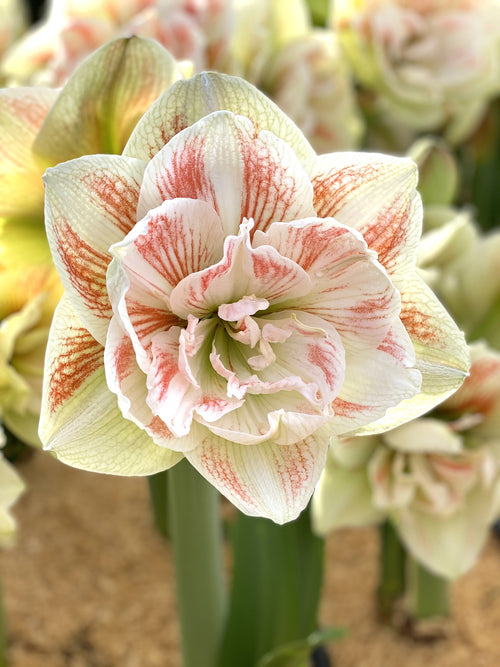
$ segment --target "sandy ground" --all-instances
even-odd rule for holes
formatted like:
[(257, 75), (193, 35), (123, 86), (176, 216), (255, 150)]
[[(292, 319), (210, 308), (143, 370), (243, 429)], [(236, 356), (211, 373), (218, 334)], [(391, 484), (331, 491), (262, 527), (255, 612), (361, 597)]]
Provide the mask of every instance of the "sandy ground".
[[(0, 553), (0, 566), (9, 626), (10, 667), (180, 667), (173, 575), (168, 546), (152, 527), (146, 480), (102, 476), (71, 469), (40, 452), (19, 467), (29, 489), (15, 508), (21, 530), (15, 548)], [(448, 638), (426, 644), (402, 637), (377, 622), (373, 603), (377, 572), (377, 535), (373, 529), (340, 530), (328, 540), (326, 579), (321, 612), (322, 624), (349, 627), (349, 636), (329, 648), (337, 667), (496, 667), (500, 664), (500, 539), (492, 537), (476, 567), (453, 586), (454, 625)]]

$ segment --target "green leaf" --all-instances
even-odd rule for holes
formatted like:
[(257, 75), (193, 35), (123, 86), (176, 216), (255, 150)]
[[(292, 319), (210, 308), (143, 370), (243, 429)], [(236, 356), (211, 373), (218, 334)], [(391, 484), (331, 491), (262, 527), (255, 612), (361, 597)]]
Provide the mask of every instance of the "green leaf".
[(309, 511), (304, 511), (295, 521), (282, 525), (278, 525), (266, 519), (251, 517), (238, 513), (232, 532), (234, 566), (229, 616), (220, 659), (220, 667), (254, 667), (262, 657), (282, 646), (287, 646), (295, 641), (303, 642), (305, 637), (311, 636), (317, 626), (317, 615), (321, 593), (324, 541), (311, 533)]
[(310, 657), (313, 649), (325, 643), (341, 639), (347, 635), (346, 630), (342, 628), (329, 628), (312, 633), (307, 638), (286, 644), (264, 655), (258, 662), (256, 667), (310, 667)]

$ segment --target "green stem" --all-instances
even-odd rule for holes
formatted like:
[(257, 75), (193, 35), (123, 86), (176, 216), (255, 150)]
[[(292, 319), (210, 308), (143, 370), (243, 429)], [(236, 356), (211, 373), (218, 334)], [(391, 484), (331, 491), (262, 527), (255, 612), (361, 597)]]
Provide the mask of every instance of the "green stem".
[(435, 618), (447, 618), (450, 613), (449, 586), (449, 581), (441, 576), (432, 573), (410, 556), (408, 559), (408, 574), (407, 601), (410, 614), (414, 620), (421, 620)]
[(148, 483), (155, 527), (165, 538), (169, 538), (168, 523), (168, 488), (167, 484), (168, 476), (168, 471), (163, 471), (148, 477)]
[(253, 667), (263, 655), (282, 645), (306, 637), (317, 628), (317, 613), (320, 599), (323, 568), (324, 541), (311, 533), (309, 515), (307, 510), (294, 522), (281, 526), (265, 519), (249, 517), (239, 513), (233, 528), (233, 553), (234, 561), (230, 613), (222, 652), (221, 667)]
[(226, 615), (226, 595), (222, 546), (222, 534), (218, 492), (184, 459), (169, 471), (168, 497), (169, 528), (176, 574), (178, 609), (184, 663), (184, 667), (216, 667)]
[(379, 610), (383, 618), (390, 619), (396, 601), (404, 595), (406, 584), (406, 551), (399, 538), (396, 530), (391, 521), (386, 521), (381, 524), (379, 531), (380, 539), (380, 557), (379, 584), (377, 590), (377, 597)]

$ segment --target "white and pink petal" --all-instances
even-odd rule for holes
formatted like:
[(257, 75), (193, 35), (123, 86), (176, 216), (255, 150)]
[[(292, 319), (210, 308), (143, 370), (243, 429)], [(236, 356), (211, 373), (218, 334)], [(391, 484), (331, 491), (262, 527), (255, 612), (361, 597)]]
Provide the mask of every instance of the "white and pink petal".
[(269, 442), (258, 445), (244, 446), (208, 435), (197, 448), (186, 453), (186, 457), (197, 470), (241, 511), (251, 516), (260, 516), (268, 518), (279, 524), (294, 520), (306, 506), (313, 492), (325, 463), (328, 445), (326, 433), (317, 433), (291, 446), (281, 446)]
[(318, 316), (333, 324), (342, 337), (348, 337), (351, 345), (376, 346), (383, 340), (395, 317), (399, 314), (401, 307), (399, 295), (383, 268), (358, 232), (329, 218), (322, 220), (315, 218), (286, 224), (274, 223), (266, 234), (255, 233), (254, 244), (270, 243), (282, 254), (298, 263), (310, 275), (312, 287), (306, 297), (295, 299), (288, 306), (305, 310)]
[(206, 201), (191, 199), (175, 199), (165, 201), (156, 208), (147, 212), (144, 218), (137, 223), (124, 239), (111, 247), (112, 254), (122, 265), (128, 274), (132, 274), (153, 292), (163, 298), (168, 298), (172, 289), (185, 277), (206, 268), (219, 261), (223, 254), (224, 237), (221, 220), (212, 207)]
[(44, 179), (46, 187), (46, 201), (45, 210), (47, 234), (55, 264), (67, 293), (83, 323), (97, 340), (104, 344), (111, 311), (111, 306), (106, 287), (106, 272), (112, 257), (108, 248), (124, 237), (136, 222), (136, 209), (140, 185), (145, 165), (139, 161), (119, 156), (101, 155), (78, 158), (47, 170)]
[(186, 277), (174, 288), (170, 296), (170, 304), (172, 311), (180, 317), (186, 319), (191, 314), (200, 318), (218, 310), (219, 306), (233, 303), (247, 296), (254, 295), (272, 304), (305, 295), (310, 291), (311, 281), (303, 269), (294, 262), (282, 256), (272, 246), (263, 246), (255, 249), (251, 247), (249, 235), (251, 224), (247, 222), (242, 224), (239, 236), (227, 236), (224, 246), (224, 255), (220, 262), (204, 270)]
[(470, 347), (471, 359), (470, 375), (466, 378), (460, 389), (449, 397), (440, 407), (444, 414), (450, 414), (465, 413), (479, 418), (478, 425), (475, 430), (480, 432), (484, 436), (496, 436), (500, 415), (500, 353), (490, 348), (482, 341), (472, 343)]
[(114, 314), (132, 341), (139, 366), (147, 374), (151, 361), (151, 342), (154, 336), (160, 332), (168, 330), (171, 326), (183, 326), (184, 322), (170, 311), (168, 299), (164, 293), (158, 293), (133, 273), (127, 273), (120, 261), (113, 259), (108, 267), (107, 276), (107, 288)]
[[(227, 379), (231, 391), (242, 396), (246, 394), (269, 394), (281, 391), (296, 391), (313, 406), (324, 408), (335, 398), (343, 384), (345, 373), (345, 354), (341, 339), (334, 327), (320, 318), (305, 312), (287, 314), (283, 313), (269, 314), (255, 319), (261, 330), (260, 350), (234, 343), (227, 338), (216, 337), (214, 343), (214, 353), (219, 359), (220, 371)], [(264, 357), (270, 354), (270, 360)]]
[(221, 218), (225, 235), (236, 234), (243, 218), (254, 219), (256, 229), (266, 229), (274, 220), (289, 221), (314, 214), (312, 185), (296, 155), (286, 143), (268, 131), (257, 132), (251, 120), (227, 111), (220, 111), (209, 115), (176, 135), (150, 161), (145, 172), (138, 210), (139, 218), (166, 200), (177, 198), (201, 199), (209, 203)]
[(124, 475), (147, 475), (169, 468), (182, 458), (181, 454), (156, 445), (147, 433), (139, 428), (131, 421), (124, 419), (118, 406), (116, 396), (109, 389), (106, 382), (103, 359), (104, 349), (85, 329), (68, 298), (64, 296), (56, 310), (48, 342), (39, 434), (45, 448), (53, 452), (57, 458), (71, 466), (96, 472)]
[(289, 446), (312, 434), (331, 419), (331, 411), (327, 408), (320, 410), (311, 406), (298, 392), (281, 392), (277, 394), (248, 394), (240, 408), (234, 410), (223, 415), (216, 421), (212, 423), (198, 419), (203, 424), (213, 433), (221, 437), (246, 446), (251, 446), (273, 442), (281, 446)]
[(393, 427), (409, 420), (404, 411), (398, 412), (399, 406), (419, 395), (422, 380), (420, 372), (414, 368), (414, 352), (410, 341), (399, 319), (394, 324), (384, 340), (377, 349), (360, 349), (355, 346), (346, 345), (346, 375), (343, 387), (331, 405), (335, 415), (330, 424), (332, 434), (338, 435), (355, 433), (359, 435), (378, 432), (377, 425), (392, 408), (395, 412)]
[(415, 267), (419, 241), (422, 229), (422, 208), (420, 198), (416, 190), (417, 180), (417, 169), (412, 160), (373, 153), (360, 153), (340, 152), (317, 157), (307, 163), (306, 168), (313, 184), (316, 213), (319, 217), (333, 217), (340, 222), (361, 232), (369, 248), (377, 252), (379, 261), (387, 270), (398, 286), (400, 281), (404, 281), (406, 272)]

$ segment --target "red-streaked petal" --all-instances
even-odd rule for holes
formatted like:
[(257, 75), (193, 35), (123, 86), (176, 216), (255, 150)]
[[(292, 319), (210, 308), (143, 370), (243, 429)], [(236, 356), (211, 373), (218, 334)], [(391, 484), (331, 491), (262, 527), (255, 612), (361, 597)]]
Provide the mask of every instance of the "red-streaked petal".
[(290, 391), (288, 396), (286, 391), (274, 394), (247, 394), (241, 407), (221, 416), (217, 421), (213, 422), (198, 420), (212, 432), (221, 437), (246, 446), (251, 446), (273, 442), (281, 446), (289, 446), (309, 436), (331, 419), (331, 413), (328, 407), (322, 410), (312, 405), (297, 392)]
[(409, 334), (415, 349), (416, 357), (416, 367), (422, 372), (422, 393), (406, 406), (411, 412), (411, 419), (428, 411), (449, 396), (461, 386), (468, 372), (470, 361), (469, 351), (462, 333), (432, 291), (418, 275), (414, 275), (411, 279), (407, 280), (401, 292), (402, 302), (401, 320)]
[(224, 237), (221, 220), (210, 205), (201, 200), (183, 199), (175, 199), (161, 203), (159, 207), (148, 212), (143, 220), (139, 221), (125, 239), (111, 248), (112, 253), (121, 263), (128, 274), (132, 274), (155, 292), (168, 297), (173, 287), (188, 275), (206, 268), (219, 261), (223, 254)]
[(209, 356), (217, 320), (213, 319), (199, 321), (190, 316), (187, 328), (182, 330), (176, 327), (159, 334), (153, 339), (152, 350), (153, 359), (148, 375), (147, 385), (149, 390), (147, 401), (154, 414), (158, 415), (171, 431), (181, 438), (191, 432), (193, 424), (192, 420), (195, 413), (210, 422), (239, 407), (244, 401), (228, 395), (226, 381), (210, 366)]
[(219, 305), (232, 303), (246, 296), (254, 295), (267, 300), (272, 305), (289, 298), (303, 296), (309, 292), (311, 283), (306, 273), (294, 262), (282, 256), (271, 246), (263, 246), (254, 250), (250, 245), (249, 234), (250, 225), (244, 224), (241, 229), (240, 235), (227, 237), (224, 246), (224, 257), (219, 263), (205, 270), (188, 276), (175, 287), (170, 296), (171, 310), (186, 320), (189, 314), (200, 317), (217, 310)]
[(147, 377), (148, 403), (153, 411), (179, 438), (189, 433), (195, 408), (201, 401), (201, 389), (196, 379), (185, 369), (180, 365), (180, 347), (181, 329), (173, 326), (169, 331), (157, 334), (152, 341), (152, 363)]
[(137, 363), (134, 347), (129, 337), (123, 330), (118, 320), (113, 318), (110, 324), (104, 356), (107, 383), (110, 390), (117, 394), (119, 407), (123, 415), (135, 423), (149, 434), (157, 445), (178, 451), (197, 445), (196, 437), (191, 433), (189, 438), (176, 438), (163, 421), (153, 413), (147, 402), (148, 398), (147, 377), (145, 373), (141, 371)]
[(474, 342), (470, 347), (472, 363), (470, 369), (470, 374), (458, 391), (453, 394), (438, 408), (453, 415), (462, 413), (472, 416), (477, 416), (483, 420), (474, 428), (474, 432), (483, 437), (496, 437), (500, 422), (500, 354), (495, 350), (489, 349), (484, 342)]
[(309, 161), (306, 168), (313, 184), (316, 214), (320, 217), (331, 217), (361, 232), (370, 249), (375, 250), (379, 259), (393, 279), (404, 279), (406, 270), (414, 268), (422, 224), (422, 214), (420, 198), (415, 189), (417, 184), (417, 172), (415, 164), (409, 159), (378, 154), (345, 152), (325, 155)]
[(104, 344), (111, 311), (106, 285), (106, 271), (111, 258), (109, 247), (123, 238), (136, 222), (136, 209), (140, 185), (145, 165), (139, 161), (119, 156), (103, 155), (80, 158), (61, 164), (47, 171), (44, 178), (46, 186), (46, 219), (47, 233), (55, 263), (66, 291), (83, 323), (97, 340)]
[(82, 324), (67, 297), (63, 297), (55, 313), (47, 349), (40, 427), (40, 437), (46, 449), (50, 449), (62, 461), (74, 467), (92, 471), (123, 475), (147, 475), (169, 468), (182, 458), (180, 454), (156, 445), (150, 437), (129, 420), (124, 419), (118, 407), (116, 397), (107, 387), (104, 371), (103, 348), (88, 332)]
[[(256, 319), (261, 330), (260, 349), (240, 344), (219, 329), (216, 334), (211, 358), (216, 370), (228, 380), (228, 393), (241, 397), (250, 394), (276, 394), (281, 391), (297, 393), (294, 404), (290, 393), (282, 394), (283, 408), (299, 411), (297, 402), (302, 405), (305, 399), (313, 406), (320, 409), (328, 405), (337, 395), (344, 381), (345, 357), (341, 340), (335, 329), (326, 322), (308, 313), (302, 312), (295, 314), (270, 314)], [(263, 347), (268, 349), (271, 356), (269, 365), (252, 363), (258, 356)]]
[(328, 444), (327, 434), (322, 430), (302, 441), (290, 446), (280, 446), (270, 443), (259, 445), (243, 446), (212, 437), (201, 442), (199, 447), (186, 453), (186, 457), (197, 470), (239, 509), (248, 515), (266, 517), (280, 524), (295, 519), (308, 503), (325, 463)]
[(243, 218), (254, 219), (256, 229), (265, 229), (275, 220), (288, 221), (314, 214), (311, 184), (294, 151), (283, 141), (266, 130), (258, 133), (250, 120), (226, 111), (221, 111), (209, 115), (175, 136), (150, 162), (145, 172), (138, 211), (140, 217), (166, 200), (177, 198), (201, 199), (209, 203), (221, 217), (225, 235), (236, 234)]
[(128, 275), (119, 261), (115, 259), (110, 263), (107, 273), (107, 290), (113, 306), (114, 315), (119, 319), (121, 326), (131, 339), (134, 347), (139, 366), (146, 374), (149, 370), (151, 358), (150, 348), (152, 339), (159, 332), (168, 330), (171, 326), (183, 326), (184, 322), (171, 312), (168, 303), (168, 297), (160, 292), (158, 293), (134, 274)]
[(331, 219), (320, 220), (312, 218), (286, 224), (274, 223), (266, 234), (256, 232), (253, 243), (257, 246), (267, 242), (277, 249), (279, 253), (294, 260), (307, 272), (311, 279), (312, 289), (305, 297), (296, 299), (286, 306), (307, 311), (333, 324), (342, 337), (349, 338), (350, 345), (377, 346), (384, 338), (395, 316), (399, 315), (401, 304), (399, 295), (383, 268), (377, 261), (358, 232)]
[(139, 121), (124, 150), (123, 154), (149, 161), (174, 136), (182, 130), (215, 111), (227, 110), (251, 119), (257, 131), (267, 129), (290, 145), (300, 160), (311, 158), (315, 153), (301, 131), (297, 127), (271, 100), (249, 83), (240, 78), (213, 72), (203, 72), (187, 80), (174, 83), (149, 109)]

